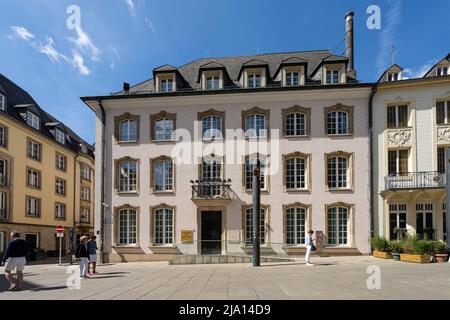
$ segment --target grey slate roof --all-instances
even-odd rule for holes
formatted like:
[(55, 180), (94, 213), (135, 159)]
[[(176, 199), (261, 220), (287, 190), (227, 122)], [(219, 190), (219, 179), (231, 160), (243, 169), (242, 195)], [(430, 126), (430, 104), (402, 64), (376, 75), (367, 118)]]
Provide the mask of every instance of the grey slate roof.
[[(244, 64), (256, 63), (255, 60), (258, 60), (260, 64), (265, 63), (267, 64), (271, 78), (273, 78), (280, 64), (284, 61), (295, 60), (307, 62), (307, 75), (311, 77), (311, 73), (324, 61), (348, 61), (348, 57), (334, 55), (328, 50), (319, 50), (317, 51), (303, 51), (279, 53), (274, 53), (254, 55), (244, 56), (219, 57), (207, 58), (201, 58), (177, 68), (181, 75), (192, 89), (198, 89), (200, 85), (198, 82), (198, 76), (200, 67), (213, 63), (223, 65), (232, 81), (237, 84), (239, 73)], [(150, 92), (154, 90), (153, 79), (149, 79), (130, 88), (130, 93), (145, 92)], [(123, 94), (122, 91), (117, 94)]]
[[(6, 97), (6, 102), (7, 106), (5, 111), (0, 111), (0, 113), (5, 113), (19, 122), (26, 123), (26, 122), (20, 113), (28, 110), (39, 116), (41, 125), (40, 133), (54, 141), (55, 138), (51, 131), (55, 126), (60, 130), (66, 133), (67, 137), (65, 147), (76, 152), (81, 152), (81, 144), (86, 146), (88, 149), (88, 154), (94, 158), (94, 147), (82, 139), (72, 130), (57, 119), (42, 109), (32, 97), (28, 93), (2, 74), (0, 73), (0, 89)], [(46, 126), (47, 123), (57, 123), (56, 125)], [(34, 130), (36, 129), (29, 127)]]

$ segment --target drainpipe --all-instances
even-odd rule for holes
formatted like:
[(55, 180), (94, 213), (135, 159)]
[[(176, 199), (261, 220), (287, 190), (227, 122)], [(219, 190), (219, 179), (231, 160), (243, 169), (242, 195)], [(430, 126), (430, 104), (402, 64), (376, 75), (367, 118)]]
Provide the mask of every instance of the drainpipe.
[(106, 148), (105, 136), (106, 132), (105, 123), (105, 111), (100, 98), (98, 100), (98, 104), (100, 108), (101, 112), (102, 131), (102, 135), (101, 148), (102, 152), (101, 176), (102, 174), (101, 181), (100, 191), (101, 197), (101, 205), (100, 203), (101, 211), (100, 232), (101, 242), (99, 252), (100, 250), (100, 265), (104, 260), (103, 254), (104, 256), (104, 232), (105, 210), (104, 204), (105, 202), (105, 172), (106, 152), (105, 148)]
[[(375, 218), (374, 201), (374, 192), (375, 188), (374, 173), (374, 168), (373, 135), (373, 99), (376, 93), (378, 88), (376, 83), (373, 84), (369, 98), (368, 109), (369, 107), (369, 145), (370, 151), (369, 149), (370, 157), (370, 193), (369, 197), (370, 205), (370, 236), (373, 237), (374, 235)], [(371, 255), (372, 253), (371, 242), (369, 240), (369, 251)]]
[(73, 164), (74, 169), (73, 173), (74, 173), (73, 194), (73, 226), (70, 233), (71, 237), (70, 238), (70, 264), (73, 264), (73, 260), (72, 257), (75, 253), (74, 247), (76, 236), (75, 227), (76, 223), (76, 219), (75, 218), (77, 213), (76, 200), (76, 189), (77, 185), (76, 172), (76, 168), (77, 160), (79, 156), (79, 154), (77, 154), (74, 159), (74, 166)]

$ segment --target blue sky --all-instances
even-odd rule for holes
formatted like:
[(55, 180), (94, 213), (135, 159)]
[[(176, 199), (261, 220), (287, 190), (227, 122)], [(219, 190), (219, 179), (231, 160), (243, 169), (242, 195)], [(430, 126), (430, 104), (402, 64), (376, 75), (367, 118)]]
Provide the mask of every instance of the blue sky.
[[(120, 90), (123, 82), (135, 84), (151, 77), (152, 69), (166, 63), (177, 66), (201, 57), (235, 55), (304, 50), (332, 49), (338, 55), (345, 51), (344, 45), (338, 46), (344, 38), (344, 14), (349, 11), (355, 11), (355, 36), (356, 64), (359, 80), (367, 82), (376, 81), (382, 72), (392, 61), (392, 44), (398, 49), (397, 62), (407, 69), (409, 78), (419, 76), (436, 62), (450, 52), (450, 28), (448, 22), (449, 0), (418, 1), (406, 0), (317, 0), (313, 1), (237, 0), (218, 1), (208, 0), (183, 1), (111, 0), (80, 1), (52, 0), (0, 0), (2, 11), (0, 22), (0, 72), (28, 91), (43, 108), (68, 125), (89, 142), (94, 142), (94, 114), (80, 101), (79, 96), (101, 95)], [(369, 30), (365, 24), (369, 15), (365, 12), (370, 4), (381, 7), (381, 30)], [(78, 28), (67, 29), (66, 22), (69, 16), (66, 10), (72, 4), (80, 7), (81, 23)]]

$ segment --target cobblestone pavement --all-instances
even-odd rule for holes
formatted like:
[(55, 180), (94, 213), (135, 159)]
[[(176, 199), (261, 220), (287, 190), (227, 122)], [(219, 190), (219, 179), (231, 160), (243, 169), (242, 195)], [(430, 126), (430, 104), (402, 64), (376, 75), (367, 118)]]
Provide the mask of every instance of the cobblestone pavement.
[[(81, 289), (71, 289), (67, 288), (68, 265), (58, 266), (53, 264), (27, 266), (25, 272), (26, 284), (24, 290), (19, 292), (6, 292), (7, 283), (2, 270), (0, 276), (0, 300), (41, 299), (49, 300), (72, 299), (185, 299), (189, 300), (200, 299), (297, 299), (301, 300), (316, 299), (450, 299), (450, 263), (440, 264), (414, 264), (366, 257), (341, 257), (313, 258), (314, 266), (306, 266), (301, 259), (288, 263), (267, 263), (256, 269), (248, 264), (211, 265), (179, 265), (169, 266), (167, 262), (110, 264), (97, 267), (100, 274), (92, 278), (80, 280)], [(378, 270), (380, 271), (380, 289), (368, 289), (368, 277)], [(369, 281), (371, 287), (377, 287), (377, 281)]]

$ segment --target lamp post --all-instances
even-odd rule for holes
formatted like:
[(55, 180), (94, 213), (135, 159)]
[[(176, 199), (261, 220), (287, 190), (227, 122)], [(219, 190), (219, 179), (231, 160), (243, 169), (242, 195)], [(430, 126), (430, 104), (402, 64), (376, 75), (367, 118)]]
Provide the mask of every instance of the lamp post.
[(260, 171), (261, 171), (259, 158), (259, 154), (258, 154), (255, 167), (253, 171), (253, 179), (252, 183), (253, 193), (253, 259), (252, 259), (254, 268), (260, 266), (260, 206)]

